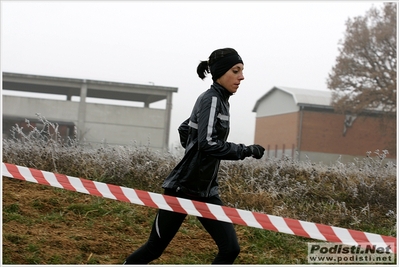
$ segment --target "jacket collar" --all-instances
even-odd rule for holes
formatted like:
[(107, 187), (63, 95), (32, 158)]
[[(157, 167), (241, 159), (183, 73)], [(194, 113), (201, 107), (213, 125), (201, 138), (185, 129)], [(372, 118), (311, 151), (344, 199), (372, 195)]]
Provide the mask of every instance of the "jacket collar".
[(219, 92), (224, 98), (224, 99), (228, 100), (229, 98), (232, 94), (226, 89), (222, 86), (216, 82), (214, 82), (211, 87), (212, 88)]

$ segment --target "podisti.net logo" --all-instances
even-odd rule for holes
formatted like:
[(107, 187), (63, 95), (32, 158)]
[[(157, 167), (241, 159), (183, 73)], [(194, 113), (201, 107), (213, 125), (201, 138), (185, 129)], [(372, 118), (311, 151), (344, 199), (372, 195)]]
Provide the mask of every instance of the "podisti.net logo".
[(308, 242), (308, 263), (319, 263), (342, 264), (354, 263), (373, 264), (394, 263), (396, 255), (391, 249), (394, 248), (394, 244), (385, 243), (377, 244), (371, 244), (369, 243), (353, 245), (349, 245), (333, 243), (313, 242)]

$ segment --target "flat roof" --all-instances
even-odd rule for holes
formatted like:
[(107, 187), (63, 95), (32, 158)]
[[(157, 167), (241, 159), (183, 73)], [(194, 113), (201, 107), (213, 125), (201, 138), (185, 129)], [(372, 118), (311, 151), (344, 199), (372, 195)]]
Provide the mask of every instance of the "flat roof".
[(59, 95), (66, 95), (69, 99), (73, 96), (80, 96), (80, 92), (81, 88), (84, 83), (87, 85), (87, 97), (131, 101), (149, 103), (151, 103), (166, 99), (168, 95), (178, 91), (178, 87), (171, 87), (161, 86), (114, 82), (95, 80), (57, 77), (5, 72), (1, 73), (3, 79), (2, 90), (8, 90)]

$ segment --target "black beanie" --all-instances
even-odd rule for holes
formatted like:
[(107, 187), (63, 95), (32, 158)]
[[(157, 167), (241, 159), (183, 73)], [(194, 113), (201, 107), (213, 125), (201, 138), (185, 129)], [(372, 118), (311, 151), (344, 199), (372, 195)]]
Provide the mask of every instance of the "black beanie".
[(233, 52), (228, 54), (214, 62), (209, 66), (212, 77), (212, 80), (215, 81), (222, 76), (231, 68), (235, 65), (239, 63), (243, 63), (242, 59), (236, 51)]

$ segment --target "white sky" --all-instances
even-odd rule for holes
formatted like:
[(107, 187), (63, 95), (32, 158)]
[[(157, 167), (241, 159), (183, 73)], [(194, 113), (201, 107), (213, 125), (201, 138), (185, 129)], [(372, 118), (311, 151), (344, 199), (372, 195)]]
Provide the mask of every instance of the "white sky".
[(333, 66), (338, 55), (338, 41), (344, 39), (346, 20), (358, 16), (364, 16), (373, 5), (378, 7), (382, 6), (382, 1), (6, 1), (2, 0), (1, 5), (1, 71), (40, 75), (133, 83), (178, 87), (178, 93), (174, 94), (171, 126), (170, 145), (178, 142), (177, 127), (190, 113), (197, 96), (208, 88), (212, 82), (210, 77), (203, 81), (196, 75), (196, 68), (200, 60), (206, 60), (212, 51), (219, 48), (234, 47), (243, 58), (245, 79), (236, 94), (230, 98), (231, 128), (229, 141), (250, 145), (254, 141), (255, 115), (252, 110), (257, 100), (274, 86), (327, 90), (326, 79)]

